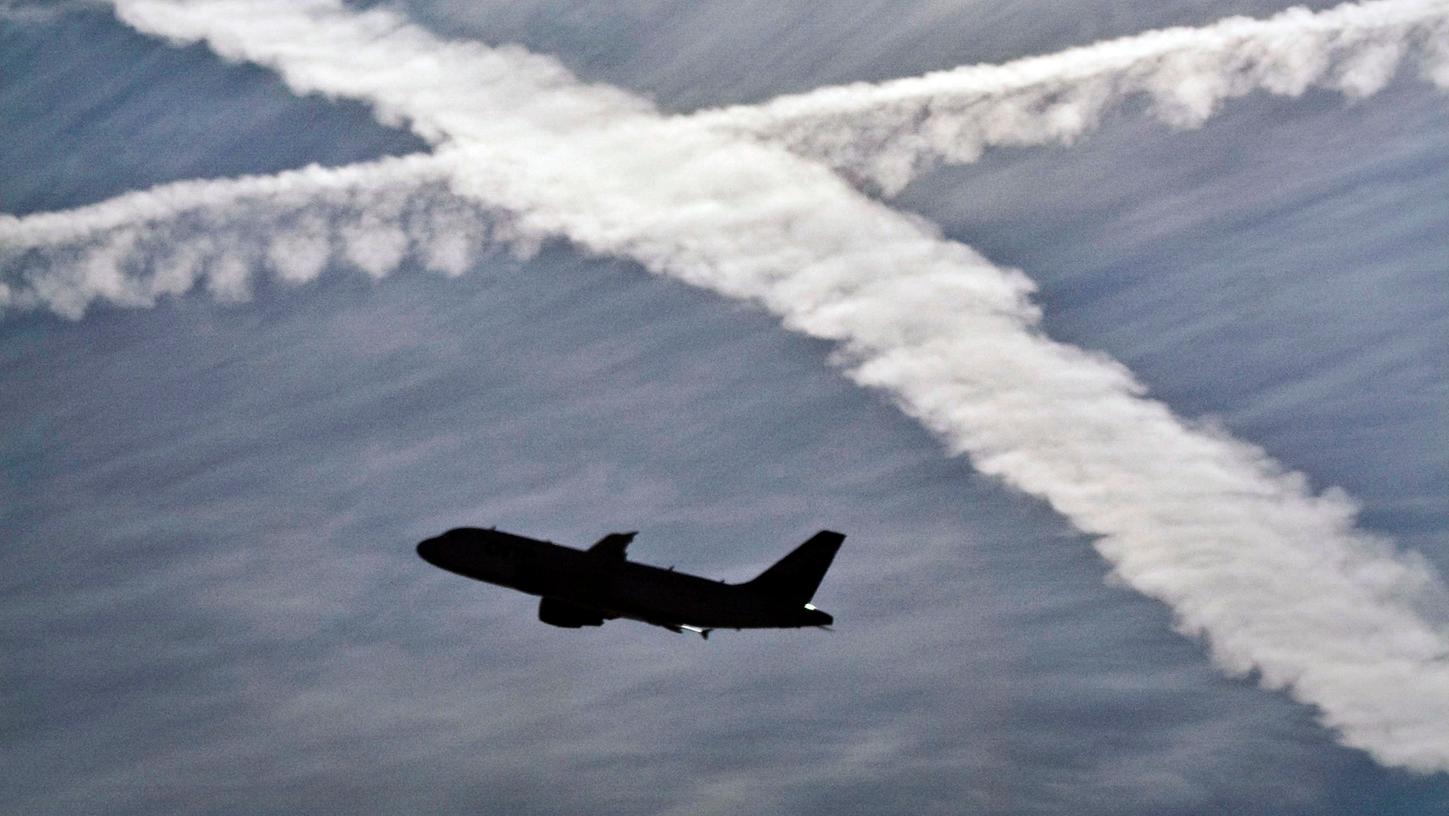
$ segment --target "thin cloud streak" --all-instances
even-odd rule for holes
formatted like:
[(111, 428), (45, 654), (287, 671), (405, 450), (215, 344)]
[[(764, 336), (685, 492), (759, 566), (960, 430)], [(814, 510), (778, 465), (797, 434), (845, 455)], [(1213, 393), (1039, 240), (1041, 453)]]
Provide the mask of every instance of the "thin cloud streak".
[[(293, 89), (366, 100), (385, 121), (406, 123), (427, 140), (448, 145), (448, 190), (485, 211), (509, 214), (518, 236), (565, 236), (586, 252), (634, 259), (652, 271), (767, 307), (792, 330), (838, 342), (839, 360), (856, 382), (882, 390), (981, 470), (1047, 501), (1080, 529), (1099, 537), (1095, 545), (1125, 583), (1172, 606), (1183, 632), (1204, 637), (1216, 663), (1231, 674), (1258, 673), (1263, 684), (1313, 704), (1346, 744), (1364, 749), (1382, 763), (1424, 771), (1449, 770), (1449, 596), (1424, 561), (1354, 527), (1355, 504), (1338, 490), (1315, 495), (1302, 475), (1285, 471), (1262, 451), (1217, 429), (1177, 419), (1115, 361), (1044, 337), (1029, 280), (861, 194), (828, 169), (779, 147), (722, 132), (704, 121), (660, 118), (647, 104), (616, 89), (578, 84), (557, 62), (515, 49), (445, 41), (384, 9), (356, 12), (328, 0), (219, 0), (202, 3), (118, 0), (118, 16), (139, 30), (181, 42), (204, 42), (223, 56), (273, 67)], [(395, 240), (370, 249), (379, 270), (400, 258)]]
[(333, 192), (345, 193), (357, 190), (443, 180), (447, 174), (436, 156), (424, 153), (330, 168), (315, 165), (271, 175), (215, 180), (188, 180), (162, 185), (146, 190), (127, 193), (93, 205), (63, 211), (39, 213), (21, 218), (0, 214), (0, 241), (8, 250), (22, 250), (73, 241), (119, 228), (173, 220), (190, 211), (219, 209), (256, 199), (291, 200), (304, 204), (306, 197)]
[[(1165, 29), (999, 65), (977, 65), (882, 83), (829, 87), (756, 105), (701, 111), (682, 121), (784, 145), (796, 153), (826, 162), (857, 183), (893, 195), (921, 173), (940, 163), (971, 163), (990, 146), (1070, 143), (1135, 98), (1146, 97), (1155, 116), (1175, 127), (1200, 126), (1227, 100), (1259, 90), (1296, 97), (1311, 87), (1331, 88), (1355, 99), (1376, 93), (1411, 57), (1434, 84), (1449, 89), (1449, 3), (1443, 0), (1380, 0), (1313, 13), (1296, 7), (1265, 20), (1234, 17), (1206, 27)], [(0, 309), (47, 307), (66, 317), (78, 318), (95, 298), (132, 306), (153, 304), (158, 294), (180, 294), (202, 277), (188, 274), (162, 285), (132, 284), (119, 269), (154, 263), (143, 254), (155, 243), (137, 240), (179, 217), (274, 199), (279, 207), (301, 209), (309, 196), (333, 197), (350, 190), (403, 189), (449, 178), (443, 157), (419, 154), (329, 169), (311, 167), (270, 176), (176, 183), (120, 196), (93, 206), (20, 218), (0, 214), (0, 266), (14, 266), (17, 252), (61, 246), (76, 249), (58, 263), (29, 269), (27, 286), (0, 285)], [(386, 276), (407, 255), (396, 248), (405, 240), (372, 223), (362, 229), (341, 225), (333, 239), (350, 246), (340, 257), (376, 277)], [(481, 80), (501, 84), (500, 54), (527, 63), (541, 86), (577, 84), (554, 61), (513, 48), (473, 53), (463, 68)], [(273, 242), (265, 252), (285, 282), (310, 280), (322, 235), (314, 233)], [(403, 103), (378, 107), (384, 121), (411, 120), (411, 127), (435, 145), (449, 141), (454, 125), (419, 117)], [(294, 75), (298, 90), (351, 96), (337, 66), (316, 64)], [(364, 13), (356, 18), (368, 30), (386, 31), (386, 14)], [(646, 111), (643, 101), (600, 89), (612, 104)], [(231, 299), (245, 297), (245, 286), (213, 285), (211, 290)], [(446, 267), (454, 274), (469, 262), (449, 248)], [(211, 280), (237, 279), (242, 271), (222, 259), (216, 265), (232, 267)], [(413, 236), (417, 243), (436, 244), (441, 236), (431, 233)], [(513, 99), (533, 101), (527, 88), (512, 88)], [(567, 104), (594, 105), (586, 96), (572, 96)], [(146, 11), (146, 2), (120, 6)], [(467, 94), (450, 85), (446, 94)]]
[(55, 0), (42, 4), (20, 0), (0, 0), (0, 21), (18, 25), (38, 25), (51, 23), (68, 13), (97, 6), (101, 0)]
[(1203, 124), (1227, 100), (1260, 91), (1295, 97), (1312, 88), (1325, 88), (1357, 100), (1378, 92), (1407, 61), (1437, 87), (1449, 89), (1449, 3), (1442, 0), (1380, 0), (1359, 4), (1345, 4), (1316, 14), (1297, 6), (1263, 21), (1235, 16), (1206, 27), (1165, 29), (996, 65), (974, 65), (881, 83), (837, 86), (779, 98), (757, 106), (740, 106), (696, 113), (696, 120), (786, 145), (798, 153), (827, 162), (856, 181), (892, 195), (934, 165), (973, 163), (988, 147), (1070, 143), (1099, 126), (1105, 116), (1136, 100), (1145, 100), (1152, 114), (1172, 127), (1191, 128)]
[(333, 168), (313, 166), (268, 176), (182, 181), (122, 195), (91, 206), (18, 218), (0, 214), (0, 266), (22, 269), (20, 286), (0, 284), (0, 305), (18, 309), (46, 308), (66, 318), (79, 319), (96, 300), (134, 307), (153, 306), (161, 297), (181, 295), (202, 284), (220, 301), (246, 300), (251, 294), (254, 268), (268, 268), (279, 282), (292, 285), (310, 282), (330, 266), (355, 269), (381, 279), (407, 260), (450, 276), (462, 275), (486, 249), (499, 244), (526, 256), (537, 244), (511, 231), (509, 214), (480, 207), (447, 191), (452, 156), (442, 150)]

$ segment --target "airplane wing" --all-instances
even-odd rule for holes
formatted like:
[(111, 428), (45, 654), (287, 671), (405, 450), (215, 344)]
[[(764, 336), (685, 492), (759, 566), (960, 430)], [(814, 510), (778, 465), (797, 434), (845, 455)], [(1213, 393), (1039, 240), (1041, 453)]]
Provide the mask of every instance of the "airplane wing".
[(605, 536), (589, 548), (588, 552), (608, 560), (626, 560), (626, 548), (638, 532), (612, 533)]

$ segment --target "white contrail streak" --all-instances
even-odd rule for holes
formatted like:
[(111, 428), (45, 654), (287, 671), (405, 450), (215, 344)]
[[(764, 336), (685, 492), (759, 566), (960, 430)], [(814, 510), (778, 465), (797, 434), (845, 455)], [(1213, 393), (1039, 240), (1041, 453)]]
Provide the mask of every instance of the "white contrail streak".
[(231, 179), (179, 181), (146, 190), (127, 193), (97, 204), (58, 212), (41, 213), (21, 218), (0, 214), (0, 245), (10, 249), (26, 249), (64, 243), (121, 228), (171, 221), (187, 213), (217, 209), (255, 200), (277, 201), (302, 204), (310, 197), (334, 193), (351, 194), (355, 191), (399, 184), (408, 185), (442, 181), (448, 176), (442, 160), (429, 152), (331, 168), (316, 165), (266, 176), (245, 176)]
[(1125, 583), (1172, 606), (1183, 631), (1205, 638), (1215, 662), (1235, 675), (1257, 670), (1263, 683), (1318, 707), (1327, 726), (1383, 763), (1424, 771), (1449, 770), (1449, 596), (1424, 561), (1354, 527), (1355, 506), (1338, 490), (1315, 495), (1300, 474), (1286, 472), (1259, 449), (1171, 415), (1119, 363), (1043, 336), (1028, 280), (861, 194), (828, 168), (783, 149), (694, 119), (661, 117), (645, 103), (616, 89), (581, 85), (554, 61), (513, 49), (444, 41), (387, 10), (351, 11), (332, 0), (116, 0), (119, 17), (143, 32), (183, 42), (204, 42), (221, 55), (272, 67), (296, 90), (365, 99), (388, 121), (402, 122), (449, 151), (447, 188), (487, 212), (508, 213), (519, 235), (564, 235), (585, 251), (634, 258), (648, 269), (769, 308), (792, 330), (835, 341), (854, 380), (884, 390), (978, 468), (1043, 499), (1088, 534)]
[(988, 146), (1069, 143), (1096, 127), (1104, 117), (1130, 100), (1145, 99), (1154, 115), (1174, 127), (1200, 126), (1225, 100), (1258, 91), (1294, 96), (1319, 86), (1359, 99), (1381, 90), (1405, 61), (1415, 62), (1423, 75), (1441, 88), (1449, 88), (1449, 3), (1444, 0), (1380, 0), (1314, 13), (1295, 7), (1263, 21), (1236, 16), (1205, 27), (1165, 29), (997, 65), (975, 65), (877, 84), (837, 86), (776, 99), (762, 105), (733, 107), (694, 114), (702, 122), (788, 145), (793, 151), (826, 161), (856, 181), (893, 195), (920, 173), (938, 163), (973, 163)]
[[(1449, 88), (1449, 0), (1379, 0), (1315, 13), (1295, 7), (1266, 20), (1230, 18), (1206, 27), (1166, 29), (1003, 64), (971, 66), (883, 83), (830, 87), (761, 104), (703, 111), (687, 118), (699, 125), (778, 142), (803, 155), (825, 161), (856, 182), (892, 194), (934, 164), (974, 162), (988, 146), (1072, 142), (1128, 100), (1145, 97), (1158, 117), (1181, 128), (1200, 125), (1227, 99), (1259, 90), (1293, 96), (1319, 85), (1357, 98), (1377, 92), (1405, 59), (1414, 59), (1433, 82)], [(120, 254), (148, 245), (115, 241), (112, 233), (124, 227), (157, 229), (170, 216), (218, 209), (274, 197), (294, 207), (308, 195), (333, 196), (340, 189), (400, 187), (448, 176), (439, 163), (422, 154), (407, 159), (233, 180), (189, 181), (131, 194), (72, 212), (48, 213), (21, 219), (0, 215), (0, 248), (103, 244)], [(76, 317), (95, 296), (130, 304), (152, 302), (124, 287), (92, 285), (89, 297), (68, 298), (46, 278), (16, 291), (0, 283), (0, 307), (46, 305)], [(508, 79), (510, 59), (531, 64), (537, 83), (577, 84), (550, 61), (515, 49), (475, 54), (468, 68), (478, 80), (501, 85)], [(311, 67), (330, 76), (299, 77), (303, 89), (346, 94), (348, 85), (332, 66)], [(412, 127), (435, 144), (448, 139), (448, 125), (417, 120)], [(614, 93), (611, 103), (643, 109), (642, 103)], [(400, 109), (381, 107), (386, 120), (409, 115)], [(453, 87), (438, 92), (464, 97), (467, 90)], [(512, 91), (520, 100), (531, 92), (526, 88)], [(37, 288), (57, 297), (35, 297)], [(388, 25), (378, 16), (371, 25)]]
[(529, 243), (523, 235), (508, 232), (509, 215), (454, 196), (446, 188), (454, 158), (446, 151), (391, 158), (337, 168), (308, 167), (274, 175), (215, 180), (187, 180), (127, 194), (91, 206), (18, 218), (0, 214), (0, 267), (19, 266), (24, 270), (21, 286), (0, 285), (0, 306), (23, 308), (45, 307), (64, 316), (78, 319), (96, 298), (127, 306), (153, 305), (160, 296), (183, 294), (202, 282), (221, 299), (242, 299), (250, 293), (252, 267), (266, 266), (285, 284), (310, 281), (329, 265), (349, 266), (381, 278), (407, 258), (452, 276), (463, 273), (486, 243), (502, 242), (526, 253)]

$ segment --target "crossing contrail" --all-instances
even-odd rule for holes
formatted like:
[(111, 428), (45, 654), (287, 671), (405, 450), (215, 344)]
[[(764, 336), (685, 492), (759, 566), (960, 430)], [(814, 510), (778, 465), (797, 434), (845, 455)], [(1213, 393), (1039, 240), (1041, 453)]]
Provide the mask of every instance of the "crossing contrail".
[(1105, 115), (1141, 99), (1160, 120), (1183, 129), (1201, 125), (1228, 99), (1259, 91), (1295, 97), (1316, 86), (1359, 99), (1379, 91), (1407, 61), (1440, 88), (1449, 89), (1449, 3), (1444, 0), (1380, 0), (1314, 13), (1295, 7), (1263, 21), (1236, 16), (1205, 27), (1160, 30), (996, 65), (976, 65), (881, 83), (828, 87), (763, 103), (696, 113), (701, 121), (786, 145), (798, 153), (823, 160), (865, 185), (893, 195), (921, 172), (941, 163), (971, 163), (991, 146), (1069, 143), (1098, 126)]
[[(829, 87), (764, 103), (703, 111), (684, 118), (698, 125), (783, 144), (796, 153), (828, 163), (856, 183), (891, 194), (937, 163), (971, 163), (989, 146), (1068, 143), (1099, 125), (1103, 117), (1134, 99), (1146, 98), (1156, 116), (1177, 127), (1199, 126), (1227, 99), (1258, 91), (1294, 96), (1319, 86), (1359, 99), (1380, 89), (1405, 61), (1414, 63), (1431, 82), (1449, 89), (1449, 0), (1378, 0), (1315, 13), (1295, 7), (1263, 21), (1236, 16), (1205, 27), (1159, 30), (998, 65), (977, 65), (886, 82)], [(349, 191), (393, 188), (398, 195), (423, 183), (447, 181), (446, 159), (425, 153), (337, 168), (309, 168), (268, 177), (187, 181), (121, 196), (93, 206), (20, 218), (0, 214), (0, 269), (17, 266), (17, 255), (37, 248), (89, 246), (62, 255), (57, 263), (31, 263), (28, 286), (0, 283), (0, 308), (45, 307), (75, 318), (96, 298), (126, 305), (145, 305), (200, 276), (131, 282), (117, 269), (141, 265), (160, 242), (135, 239), (159, 231), (175, 242), (169, 222), (207, 212), (254, 207), (270, 200), (277, 207), (304, 208), (309, 196), (332, 203)], [(307, 270), (331, 262), (360, 267), (379, 277), (388, 258), (401, 262), (405, 252), (346, 252), (341, 227), (331, 253), (303, 252)], [(551, 61), (514, 49), (511, 54), (548, 75), (544, 82), (577, 83)], [(481, 81), (502, 82), (497, 54), (474, 60)], [(448, 129), (414, 121), (414, 129), (436, 145), (450, 140)], [(433, 230), (413, 238), (432, 246), (447, 239)], [(467, 263), (455, 239), (447, 268)], [(285, 281), (310, 278), (297, 270), (276, 270)], [(186, 257), (225, 254), (225, 249), (181, 252)], [(238, 269), (223, 258), (208, 269)], [(271, 252), (275, 268), (289, 253)], [(226, 285), (216, 290), (240, 295), (244, 290)]]
[[(555, 61), (517, 49), (443, 40), (387, 9), (351, 10), (334, 0), (115, 0), (118, 17), (142, 32), (180, 42), (202, 42), (222, 56), (273, 68), (296, 91), (365, 100), (388, 122), (405, 124), (440, 148), (436, 167), (419, 158), (423, 176), (441, 169), (446, 194), (509, 219), (513, 236), (563, 236), (584, 252), (633, 259), (647, 269), (768, 308), (791, 330), (834, 341), (850, 378), (881, 390), (980, 470), (1044, 500), (1086, 534), (1126, 584), (1171, 606), (1181, 631), (1204, 639), (1215, 663), (1234, 675), (1257, 671), (1261, 683), (1312, 704), (1344, 743), (1365, 750), (1381, 763), (1423, 771), (1449, 771), (1449, 594), (1425, 561), (1355, 527), (1353, 502), (1337, 489), (1315, 494), (1301, 476), (1214, 426), (1180, 420), (1112, 359), (1046, 338), (1028, 279), (861, 193), (828, 167), (711, 118), (666, 117), (620, 89), (579, 83)], [(379, 270), (400, 257), (396, 236), (377, 249)], [(1384, 3), (1378, 9), (1443, 4)], [(401, 205), (381, 207), (390, 220)]]

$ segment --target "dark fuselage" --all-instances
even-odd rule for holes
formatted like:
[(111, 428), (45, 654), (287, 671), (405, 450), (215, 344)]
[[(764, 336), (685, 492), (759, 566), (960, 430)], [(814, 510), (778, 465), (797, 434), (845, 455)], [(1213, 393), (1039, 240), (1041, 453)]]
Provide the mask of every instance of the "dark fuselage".
[[(581, 550), (493, 530), (461, 528), (418, 544), (418, 554), (429, 563), (457, 574), (533, 594), (582, 613), (585, 619), (594, 611), (602, 619), (627, 618), (675, 629), (758, 628), (822, 626), (832, 623), (831, 616), (809, 605), (743, 584), (731, 584), (629, 561), (622, 556)], [(597, 625), (586, 622), (560, 625)]]

